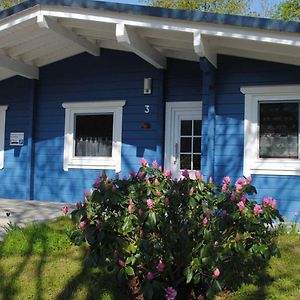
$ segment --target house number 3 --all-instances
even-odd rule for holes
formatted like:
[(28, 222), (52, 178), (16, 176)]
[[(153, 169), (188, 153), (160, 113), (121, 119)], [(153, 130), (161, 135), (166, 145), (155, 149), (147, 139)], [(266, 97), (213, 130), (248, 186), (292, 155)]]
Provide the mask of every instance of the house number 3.
[(145, 105), (145, 113), (148, 114), (149, 114), (150, 110), (150, 105)]

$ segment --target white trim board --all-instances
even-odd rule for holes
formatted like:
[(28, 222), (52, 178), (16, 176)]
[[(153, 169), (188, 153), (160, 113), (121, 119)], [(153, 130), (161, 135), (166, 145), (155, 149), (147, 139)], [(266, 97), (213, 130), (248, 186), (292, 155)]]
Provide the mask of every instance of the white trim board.
[(4, 155), (5, 133), (6, 115), (6, 111), (8, 108), (8, 106), (7, 105), (4, 105), (0, 106), (0, 169), (3, 169), (4, 167)]
[[(112, 169), (118, 172), (121, 170), (121, 157), (122, 135), (122, 125), (123, 107), (127, 101), (96, 101), (94, 102), (73, 102), (63, 103), (62, 105), (65, 109), (65, 124), (64, 147), (64, 163), (63, 167), (64, 171), (68, 171), (69, 168), (90, 169)], [(74, 152), (74, 134), (75, 130), (74, 128), (75, 124), (74, 119), (77, 114), (96, 114), (100, 113), (113, 113), (113, 134), (112, 157), (75, 157)]]
[(175, 134), (178, 130), (176, 122), (180, 119), (178, 119), (180, 114), (189, 114), (192, 116), (199, 116), (202, 121), (202, 101), (189, 101), (185, 102), (166, 102), (165, 128), (165, 138), (164, 161), (164, 168), (172, 170), (173, 175), (175, 175), (174, 164), (175, 160), (174, 150), (175, 138)]
[[(300, 85), (278, 85), (276, 86), (259, 86), (241, 87), (241, 91), (245, 96), (245, 109), (244, 132), (244, 175), (258, 174), (273, 175), (296, 175), (300, 176), (300, 151), (298, 159), (283, 159), (259, 158), (259, 120), (258, 109), (259, 103), (267, 102), (271, 102), (300, 101)], [(300, 146), (300, 129), (298, 135), (298, 142)], [(299, 113), (299, 121), (300, 119), (300, 111)]]

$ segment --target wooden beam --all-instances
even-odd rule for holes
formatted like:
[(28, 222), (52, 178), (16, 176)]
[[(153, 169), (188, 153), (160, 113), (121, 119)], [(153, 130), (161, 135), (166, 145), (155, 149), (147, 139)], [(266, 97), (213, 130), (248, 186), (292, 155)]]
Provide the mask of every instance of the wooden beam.
[(116, 24), (116, 37), (118, 42), (128, 49), (133, 52), (137, 55), (157, 68), (162, 69), (166, 69), (166, 58), (157, 50), (149, 45), (146, 40), (145, 40), (136, 33), (133, 28), (131, 28), (126, 25), (122, 23)]
[(2, 68), (13, 72), (24, 77), (31, 79), (38, 79), (39, 77), (39, 70), (37, 67), (26, 64), (21, 61), (13, 59), (10, 57), (3, 54), (0, 54), (0, 68)]
[(81, 48), (85, 51), (95, 56), (99, 56), (100, 54), (100, 50), (98, 46), (87, 40), (78, 35), (72, 31), (66, 28), (50, 18), (43, 15), (39, 15), (37, 18), (37, 23), (40, 28), (44, 28), (50, 30), (56, 34), (69, 41), (75, 45)]
[(205, 38), (201, 33), (200, 31), (197, 31), (193, 33), (193, 40), (194, 50), (196, 54), (200, 57), (206, 57), (210, 62), (210, 63), (216, 67), (217, 67), (217, 56), (215, 52), (213, 51), (212, 50)]

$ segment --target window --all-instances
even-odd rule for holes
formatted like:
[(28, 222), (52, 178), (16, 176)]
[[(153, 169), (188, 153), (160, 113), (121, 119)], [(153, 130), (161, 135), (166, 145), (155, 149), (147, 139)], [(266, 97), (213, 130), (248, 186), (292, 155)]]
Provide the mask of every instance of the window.
[(114, 169), (117, 173), (121, 169), (121, 146), (122, 124), (122, 114), (125, 101), (102, 101), (100, 102), (85, 102), (63, 103), (63, 107), (66, 109), (65, 114), (64, 168), (65, 172), (70, 168), (103, 169)]
[(245, 95), (244, 151), (244, 175), (257, 174), (292, 175), (300, 175), (300, 150), (299, 143), (300, 129), (299, 125), (300, 121), (299, 113), (300, 97), (300, 85), (293, 85), (289, 86), (272, 86), (242, 87), (241, 90)]
[(6, 111), (8, 107), (7, 105), (3, 105), (1, 106), (0, 107), (0, 169), (3, 169), (4, 165), (4, 150), (5, 132), (5, 127)]

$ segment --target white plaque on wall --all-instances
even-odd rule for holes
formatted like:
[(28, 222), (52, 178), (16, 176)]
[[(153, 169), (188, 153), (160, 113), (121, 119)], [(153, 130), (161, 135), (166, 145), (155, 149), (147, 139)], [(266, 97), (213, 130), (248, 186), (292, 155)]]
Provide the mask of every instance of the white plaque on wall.
[(11, 132), (10, 135), (10, 146), (23, 146), (24, 144), (24, 132)]

